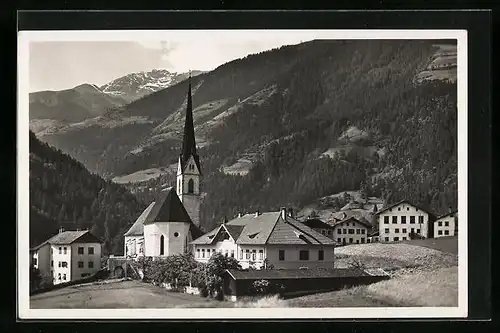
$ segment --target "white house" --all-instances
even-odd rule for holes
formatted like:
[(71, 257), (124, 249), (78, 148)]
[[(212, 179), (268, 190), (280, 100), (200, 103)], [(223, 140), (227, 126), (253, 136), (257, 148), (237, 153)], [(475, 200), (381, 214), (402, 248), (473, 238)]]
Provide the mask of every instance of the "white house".
[(454, 211), (442, 216), (438, 218), (434, 222), (434, 238), (453, 236), (457, 235), (458, 229), (458, 212)]
[(343, 215), (346, 217), (344, 219), (331, 221), (333, 228), (333, 238), (338, 245), (355, 244), (363, 244), (368, 242), (368, 234), (372, 227), (370, 223), (362, 219), (358, 219), (353, 216), (348, 217), (347, 215)]
[(189, 251), (189, 243), (204, 233), (200, 230), (200, 203), (201, 199), (200, 186), (202, 173), (199, 157), (196, 151), (192, 109), (191, 83), (190, 80), (187, 97), (187, 103), (182, 150), (178, 160), (178, 167), (175, 188), (168, 188), (162, 191), (155, 199), (142, 213), (125, 234), (124, 249), (125, 256), (135, 258), (142, 256), (158, 257), (179, 254)]
[(405, 200), (404, 200), (388, 206), (378, 211), (375, 215), (378, 219), (379, 231), (379, 242), (393, 242), (409, 240), (414, 237), (423, 238), (432, 237), (433, 222), (435, 218), (433, 214)]
[(33, 256), (32, 261), (35, 267), (39, 269), (43, 279), (48, 280), (56, 284), (77, 280), (93, 274), (101, 269), (101, 249), (102, 241), (87, 230), (79, 231), (64, 231), (60, 229), (59, 233), (33, 249)]
[(283, 207), (282, 211), (250, 214), (243, 215), (222, 224), (211, 231), (191, 242), (195, 259), (200, 262), (207, 262), (212, 255), (217, 252), (236, 258), (244, 270), (252, 266), (258, 269), (263, 268), (266, 258), (269, 265), (273, 265), (275, 269), (322, 268), (333, 268), (334, 256), (334, 244), (333, 240), (317, 232), (288, 215)]

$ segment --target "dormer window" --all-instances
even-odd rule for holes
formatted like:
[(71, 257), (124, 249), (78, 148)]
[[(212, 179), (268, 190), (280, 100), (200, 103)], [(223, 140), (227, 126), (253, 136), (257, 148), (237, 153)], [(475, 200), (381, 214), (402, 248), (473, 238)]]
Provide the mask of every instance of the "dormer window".
[(255, 238), (258, 234), (258, 232), (253, 234), (247, 235), (250, 236), (248, 237), (252, 239)]

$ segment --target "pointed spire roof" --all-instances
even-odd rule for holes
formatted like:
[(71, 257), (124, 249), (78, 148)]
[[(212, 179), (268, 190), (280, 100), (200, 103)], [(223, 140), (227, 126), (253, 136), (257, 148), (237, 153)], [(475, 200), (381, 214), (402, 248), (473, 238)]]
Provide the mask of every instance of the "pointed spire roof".
[(192, 155), (198, 168), (201, 173), (201, 169), (199, 159), (196, 149), (195, 135), (194, 131), (193, 116), (192, 105), (191, 82), (191, 73), (189, 77), (189, 82), (187, 98), (187, 102), (185, 122), (181, 155), (181, 166), (183, 171), (186, 163)]

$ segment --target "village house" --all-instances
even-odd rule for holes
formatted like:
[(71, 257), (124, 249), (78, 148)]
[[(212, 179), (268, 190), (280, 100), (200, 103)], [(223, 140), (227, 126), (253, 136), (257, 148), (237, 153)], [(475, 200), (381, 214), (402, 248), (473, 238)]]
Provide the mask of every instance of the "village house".
[(458, 217), (458, 212), (454, 211), (442, 216), (438, 218), (434, 221), (434, 238), (453, 236), (458, 235), (458, 225), (457, 221)]
[(433, 221), (435, 220), (435, 216), (431, 213), (405, 200), (403, 200), (386, 207), (380, 210), (375, 214), (378, 220), (379, 230), (379, 242), (395, 242), (409, 240), (413, 238), (428, 238), (433, 236)]
[(192, 242), (193, 246), (193, 255), (198, 262), (208, 262), (209, 258), (217, 252), (237, 259), (243, 269), (251, 267), (258, 269), (265, 268), (265, 264), (272, 265), (275, 269), (326, 268), (333, 267), (334, 257), (334, 242), (329, 238), (317, 232), (291, 217), (283, 207), (282, 211), (247, 214), (226, 222)]
[(177, 175), (175, 187), (170, 187), (162, 190), (152, 203), (144, 210), (131, 227), (124, 235), (124, 253), (126, 257), (135, 258), (143, 256), (160, 257), (184, 253), (190, 250), (189, 242), (203, 234), (200, 228), (200, 204), (201, 200), (200, 185), (202, 175), (200, 161), (196, 148), (193, 120), (192, 106), (191, 83), (189, 79), (186, 113), (182, 149), (178, 161)]
[(333, 234), (334, 228), (332, 226), (325, 222), (324, 222), (317, 218), (309, 218), (301, 222), (304, 224), (317, 232), (321, 233), (321, 234), (330, 238), (333, 239), (334, 233)]
[(340, 219), (335, 219), (329, 222), (333, 228), (333, 238), (336, 242), (337, 245), (358, 244), (362, 244), (367, 243), (368, 235), (372, 227), (370, 223), (361, 218), (359, 219), (353, 216), (348, 216), (347, 214), (343, 214)]
[(59, 233), (32, 249), (31, 253), (33, 253), (32, 260), (33, 265), (40, 270), (41, 275), (43, 280), (57, 284), (77, 280), (88, 276), (98, 272), (101, 268), (101, 251), (102, 241), (88, 230), (66, 231), (60, 228)]

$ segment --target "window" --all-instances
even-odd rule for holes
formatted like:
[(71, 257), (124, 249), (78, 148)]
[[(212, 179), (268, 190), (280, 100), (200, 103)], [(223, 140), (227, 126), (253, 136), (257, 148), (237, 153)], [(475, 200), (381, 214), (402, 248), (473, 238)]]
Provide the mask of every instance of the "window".
[(88, 264), (88, 268), (94, 268), (94, 262), (93, 261), (89, 261)]
[(420, 233), (420, 229), (417, 229), (417, 233), (419, 234)]
[(231, 250), (231, 257), (234, 258), (235, 256), (235, 251), (233, 250)]
[(248, 261), (250, 258), (250, 252), (247, 248), (247, 250), (245, 250), (246, 258)]
[(385, 237), (385, 241), (389, 242), (387, 241), (389, 241), (389, 237)]
[(361, 239), (361, 243), (364, 244), (365, 242), (365, 238), (362, 237)]
[(194, 193), (194, 183), (193, 179), (190, 179), (188, 182), (188, 193)]
[(58, 280), (61, 280), (61, 273), (58, 273)]
[(58, 262), (58, 267), (62, 267), (61, 264), (61, 262)]
[(67, 254), (67, 249), (65, 246), (63, 249), (63, 254)]
[(395, 231), (395, 233), (399, 233), (399, 228), (396, 228)]
[(94, 253), (94, 248), (93, 247), (89, 247), (88, 249), (88, 253), (89, 255), (93, 255)]
[(365, 229), (361, 229), (361, 234), (365, 234)]
[(361, 232), (361, 230), (360, 229), (356, 229), (356, 234), (360, 234)]
[(337, 241), (339, 243), (341, 243), (341, 238), (338, 238)]
[(353, 243), (353, 238), (349, 238), (349, 243), (353, 244), (351, 243)]
[(384, 230), (387, 235), (390, 231), (389, 228), (385, 228), (385, 230)]
[(323, 261), (324, 259), (324, 250), (319, 250), (318, 253), (318, 260)]
[(83, 255), (84, 253), (84, 247), (78, 247), (78, 253), (79, 255)]
[[(160, 240), (160, 255), (164, 255), (164, 235), (161, 235)], [(204, 258), (204, 254), (203, 252), (203, 256)]]
[(411, 228), (411, 233), (415, 233), (415, 229), (413, 228)]
[(240, 249), (240, 259), (243, 259), (243, 251), (244, 250)]
[(414, 224), (415, 222), (415, 216), (410, 216), (410, 224)]
[(84, 262), (83, 261), (79, 261), (78, 264), (78, 268), (83, 268), (84, 266)]
[(62, 254), (62, 247), (59, 247), (59, 254)]
[(53, 254), (53, 248), (51, 248), (50, 251), (51, 254)]
[(399, 241), (399, 237), (394, 237), (394, 241)]
[(205, 258), (205, 249), (203, 249), (201, 250), (202, 258)]
[(349, 229), (348, 232), (350, 234), (354, 234), (354, 229)]
[(279, 250), (279, 259), (280, 261), (284, 261), (285, 259), (285, 250)]
[(401, 222), (402, 224), (406, 224), (406, 216), (402, 216), (401, 218)]
[(419, 216), (418, 221), (419, 219), (419, 224), (422, 224), (424, 221), (424, 216)]
[(403, 237), (402, 240), (407, 240), (407, 237)]
[(445, 230), (444, 233), (445, 235), (449, 235), (449, 230)]
[(343, 229), (343, 234), (347, 234), (347, 229)]
[(53, 267), (54, 265), (53, 266), (54, 262), (55, 261), (51, 260), (51, 265), (49, 266)]
[(389, 224), (389, 216), (384, 216), (384, 224)]
[(252, 250), (252, 260), (255, 261), (256, 259), (256, 250), (254, 250), (256, 249)]
[(442, 221), (439, 221), (438, 224), (438, 226), (442, 226)]
[(356, 242), (356, 244), (359, 244), (359, 239), (357, 239)]
[(200, 249), (196, 249), (196, 257), (200, 258)]
[(349, 222), (348, 223), (347, 221), (346, 226), (349, 226)]
[(443, 234), (442, 230), (438, 230), (438, 235), (442, 235)]
[(447, 221), (445, 221), (445, 226), (449, 226), (449, 222)]
[(393, 224), (397, 224), (397, 216), (393, 216), (392, 218), (392, 222)]
[(398, 211), (402, 210), (401, 209), (401, 207), (398, 207)]
[(68, 263), (63, 261), (62, 263), (61, 261), (61, 267), (65, 268), (68, 267)]
[(331, 236), (332, 234), (332, 230), (328, 230), (328, 235)]
[(66, 278), (66, 274), (63, 274), (63, 279), (65, 282)]
[(299, 255), (299, 259), (302, 260), (309, 260), (309, 251), (307, 250), (300, 250)]
[(263, 250), (259, 250), (259, 260), (263, 260)]
[(409, 211), (409, 207), (407, 207), (407, 211)]
[(403, 228), (402, 231), (402, 233), (407, 233), (407, 229), (405, 228)]

